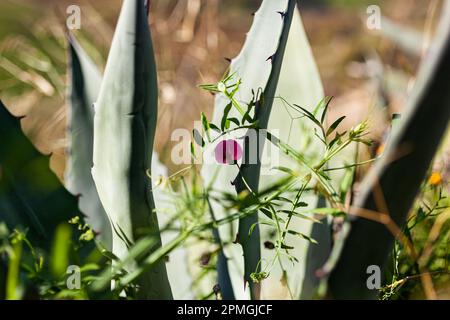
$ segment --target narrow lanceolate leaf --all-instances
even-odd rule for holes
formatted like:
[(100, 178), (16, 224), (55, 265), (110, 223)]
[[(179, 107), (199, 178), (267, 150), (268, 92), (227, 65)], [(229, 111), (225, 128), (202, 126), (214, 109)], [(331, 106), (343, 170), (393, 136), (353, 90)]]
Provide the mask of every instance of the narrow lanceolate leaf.
[[(94, 129), (94, 166), (92, 172), (101, 201), (113, 226), (113, 253), (123, 259), (126, 255), (130, 244), (146, 235), (154, 235), (156, 244), (148, 249), (148, 255), (161, 247), (161, 242), (151, 187), (150, 171), (153, 145), (157, 116), (157, 87), (156, 68), (150, 34), (143, 0), (124, 0), (107, 63), (98, 101), (95, 106)], [(164, 261), (158, 261), (138, 278), (139, 294), (140, 298), (165, 299), (172, 297)], [(133, 265), (129, 265), (129, 270), (133, 271)]]
[[(281, 34), (277, 48), (270, 60), (272, 64), (271, 71), (267, 83), (264, 88), (262, 99), (258, 100), (255, 116), (259, 125), (258, 129), (267, 129), (267, 127), (277, 87), (292, 20), (296, 4), (296, 1), (290, 0), (282, 11), (281, 19), (283, 19), (283, 24)], [(239, 237), (239, 241), (242, 246), (244, 255), (244, 280), (249, 282), (252, 298), (259, 298), (260, 294), (260, 286), (252, 281), (250, 277), (252, 273), (260, 271), (261, 257), (261, 252), (260, 233), (258, 224), (249, 235), (250, 228), (258, 222), (258, 214), (256, 211), (254, 214), (240, 219), (238, 231)], [(256, 164), (243, 164), (239, 173), (235, 180), (236, 190), (238, 194), (247, 189), (247, 184), (253, 192), (257, 192), (259, 184), (261, 165), (261, 159), (256, 159)]]
[[(448, 126), (450, 115), (450, 93), (448, 86), (450, 79), (450, 2), (443, 8), (443, 17), (437, 39), (419, 73), (415, 89), (408, 106), (382, 160), (378, 162), (363, 182), (361, 195), (356, 202), (356, 208), (353, 213), (355, 215), (362, 211), (358, 208), (389, 214), (393, 222), (400, 227), (404, 225), (408, 213), (438, 147), (441, 139)], [(332, 298), (347, 298), (370, 299), (376, 297), (378, 291), (369, 289), (367, 285), (367, 268), (372, 265), (384, 267), (395, 238), (385, 225), (361, 218), (354, 218), (348, 221), (341, 238), (342, 248), (337, 247), (338, 257), (336, 264), (329, 277), (329, 292)]]
[(69, 100), (68, 140), (69, 144), (65, 177), (65, 185), (72, 194), (80, 195), (80, 199), (79, 203), (80, 209), (87, 217), (87, 221), (98, 234), (103, 245), (109, 250), (111, 250), (112, 233), (110, 223), (101, 203), (91, 174), (91, 169), (93, 165), (93, 125), (94, 109), (93, 104), (97, 99), (102, 77), (100, 72), (94, 63), (78, 43), (73, 36), (68, 35), (69, 43), (69, 51), (70, 67), (69, 71), (70, 85), (68, 94)]
[(51, 249), (51, 242), (58, 225), (66, 223), (75, 216), (81, 216), (78, 206), (78, 200), (63, 187), (59, 180), (49, 167), (49, 157), (41, 155), (22, 132), (19, 119), (10, 114), (1, 101), (0, 103), (0, 223), (4, 222), (11, 231), (15, 228), (26, 231), (28, 237), (34, 246), (47, 250)]

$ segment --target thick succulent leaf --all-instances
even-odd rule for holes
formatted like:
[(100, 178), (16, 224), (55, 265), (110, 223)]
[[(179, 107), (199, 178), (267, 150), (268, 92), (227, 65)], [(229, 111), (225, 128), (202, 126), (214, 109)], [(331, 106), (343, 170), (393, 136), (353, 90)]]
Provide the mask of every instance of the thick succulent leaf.
[(87, 216), (86, 220), (99, 235), (99, 238), (104, 246), (111, 251), (112, 241), (112, 235), (111, 226), (99, 198), (91, 173), (91, 169), (93, 165), (93, 127), (94, 109), (93, 104), (97, 99), (102, 79), (101, 73), (93, 62), (73, 36), (69, 35), (69, 51), (70, 67), (69, 71), (70, 85), (68, 92), (69, 99), (68, 138), (68, 149), (67, 162), (65, 176), (65, 184), (68, 190), (73, 194), (80, 195), (79, 207), (82, 212)]
[[(283, 24), (280, 13), (286, 10), (288, 1), (263, 1), (261, 7), (257, 13), (241, 53), (231, 62), (230, 73), (235, 73), (237, 78), (241, 78), (242, 82), (236, 98), (243, 103), (249, 102), (252, 97), (252, 90), (256, 91), (260, 88), (265, 88), (268, 81), (272, 66), (267, 60), (277, 49)], [(291, 103), (296, 103), (312, 111), (324, 95), (321, 81), (302, 23), (300, 15), (297, 11), (293, 14), (292, 23), (285, 51), (284, 58), (279, 77), (276, 93), (271, 96), (281, 96)], [(272, 110), (267, 126), (269, 130), (291, 144), (298, 150), (303, 150), (311, 155), (319, 153), (318, 144), (310, 143), (312, 147), (305, 151), (305, 145), (308, 145), (306, 137), (312, 135), (306, 131), (311, 129), (308, 123), (298, 121), (298, 115), (287, 107), (280, 99), (274, 99)], [(213, 189), (229, 192), (233, 192), (233, 186), (227, 182), (232, 181), (238, 173), (234, 166), (221, 166), (205, 164), (202, 170), (202, 174), (207, 184), (212, 183)], [(238, 299), (246, 298), (248, 293), (243, 291), (242, 279), (243, 274), (242, 250), (238, 245), (232, 244), (225, 247), (225, 254), (228, 258), (228, 263), (235, 293)], [(262, 297), (267, 298), (281, 296), (272, 289), (279, 287), (279, 281), (282, 271), (275, 268), (273, 272), (274, 276), (264, 281), (262, 288)], [(305, 267), (296, 265), (296, 270), (289, 273), (290, 287), (294, 288), (293, 293), (298, 296), (301, 286)], [(264, 168), (259, 183), (259, 188), (265, 188), (280, 179), (284, 176)], [(228, 102), (224, 96), (217, 94), (213, 120), (214, 124), (220, 124), (224, 110)], [(223, 242), (231, 243), (236, 235), (237, 222), (221, 226), (219, 230)], [(292, 240), (300, 248), (296, 254), (303, 263), (309, 243), (292, 236)], [(311, 230), (311, 223), (302, 221), (294, 224), (304, 233), (309, 234)], [(280, 165), (292, 168), (300, 166), (288, 158), (280, 155)], [(211, 202), (218, 219), (227, 214), (217, 202)], [(262, 249), (262, 258), (269, 262), (274, 252)], [(317, 202), (317, 198), (313, 195), (308, 195), (306, 200), (313, 208)], [(262, 239), (268, 239), (269, 228), (261, 226)], [(270, 154), (264, 149), (262, 163), (269, 163)], [(229, 115), (238, 118), (242, 116), (233, 108)]]
[[(152, 171), (153, 195), (161, 233), (162, 242), (163, 246), (170, 244), (179, 234), (179, 231), (165, 230), (169, 223), (174, 228), (180, 227), (177, 222), (173, 223), (173, 219), (176, 218), (177, 210), (176, 204), (177, 200), (177, 194), (164, 186), (166, 185), (157, 183), (158, 180), (168, 179), (168, 169), (159, 160), (157, 152), (153, 152), (152, 161)], [(190, 299), (194, 299), (192, 292), (193, 279), (191, 274), (188, 269), (188, 253), (186, 248), (182, 245), (171, 252), (166, 263), (169, 280), (172, 288), (173, 298), (177, 300)]]
[[(227, 258), (224, 252), (223, 246), (224, 244), (221, 238), (218, 228), (213, 228), (213, 235), (215, 242), (221, 249), (218, 254), (217, 265), (218, 283), (220, 287), (220, 291), (223, 300), (235, 300), (235, 296), (230, 274)], [(212, 210), (212, 206), (209, 200), (208, 204), (211, 214), (213, 221), (217, 221), (216, 216)]]
[[(399, 226), (403, 226), (418, 191), (448, 125), (450, 117), (450, 94), (448, 87), (450, 76), (450, 2), (447, 3), (443, 11), (443, 17), (436, 41), (420, 70), (413, 94), (399, 125), (383, 157), (370, 172), (363, 182), (360, 195), (357, 200), (354, 214), (358, 213), (359, 208), (390, 214), (393, 221)], [(384, 268), (395, 238), (383, 224), (361, 218), (350, 218), (346, 224), (339, 240), (340, 245), (335, 248), (332, 257), (337, 257), (336, 263), (328, 279), (330, 297), (340, 299), (347, 298), (370, 299), (376, 297), (377, 291), (368, 289), (366, 283), (368, 275), (366, 271), (368, 266), (374, 265)]]
[[(276, 92), (290, 29), (296, 5), (295, 1), (289, 0), (286, 8), (281, 16), (283, 24), (276, 51), (269, 60), (272, 62), (272, 68), (268, 79), (263, 91), (262, 98), (258, 103), (255, 113), (255, 117), (258, 122), (259, 129), (267, 129), (268, 124)], [(260, 233), (258, 221), (258, 211), (253, 214), (239, 219), (239, 226), (238, 230), (239, 238), (239, 243), (243, 246), (244, 260), (244, 281), (249, 282), (252, 298), (260, 298), (260, 285), (252, 281), (250, 275), (254, 272), (258, 272), (261, 268), (261, 248)], [(241, 167), (240, 171), (235, 180), (236, 193), (244, 192), (249, 186), (252, 191), (257, 192), (259, 185), (261, 166), (261, 159), (257, 159), (256, 164), (250, 164), (244, 163)]]
[[(236, 99), (244, 104), (252, 100), (252, 90), (257, 90), (265, 87), (271, 70), (271, 66), (267, 58), (273, 55), (277, 48), (283, 24), (283, 20), (278, 12), (283, 12), (287, 6), (287, 1), (272, 1), (264, 0), (254, 16), (254, 20), (243, 47), (239, 55), (231, 61), (230, 73), (235, 73), (235, 78), (242, 78), (242, 83), (239, 90), (236, 94)], [(236, 236), (238, 222), (234, 221), (230, 224), (219, 226), (219, 233), (223, 242), (229, 244), (224, 247), (225, 256), (229, 259), (230, 276), (236, 299), (248, 299), (249, 295), (243, 283), (244, 270), (242, 256), (242, 247), (233, 243)], [(211, 185), (212, 189), (220, 192), (233, 193), (235, 188), (231, 183), (239, 172), (235, 166), (223, 166), (216, 164), (205, 163), (202, 168), (202, 176), (206, 185)], [(224, 95), (216, 95), (214, 113), (212, 123), (220, 127), (224, 111), (229, 101)], [(211, 200), (211, 206), (217, 219), (222, 219), (228, 214), (218, 202)], [(233, 108), (229, 111), (229, 117), (242, 118), (238, 111)], [(221, 287), (229, 285), (218, 283)]]
[[(321, 80), (301, 18), (300, 13), (296, 10), (293, 18), (276, 93), (275, 97), (281, 97), (290, 103), (299, 105), (312, 112), (320, 101), (324, 98), (324, 92)], [(271, 132), (294, 148), (310, 158), (315, 158), (323, 152), (323, 145), (316, 138), (312, 137), (313, 127), (312, 123), (299, 118), (300, 114), (288, 106), (280, 99), (276, 99), (273, 105), (268, 127)], [(293, 298), (299, 297), (302, 287), (303, 279), (313, 277), (311, 264), (317, 265), (317, 261), (306, 259), (308, 250), (315, 250), (310, 255), (316, 256), (329, 251), (329, 243), (319, 241), (323, 237), (327, 237), (329, 233), (324, 223), (316, 226), (313, 239), (318, 240), (318, 244), (313, 244), (297, 236), (287, 235), (287, 243), (296, 248), (292, 254), (300, 261), (293, 266), (291, 262), (285, 261), (284, 266), (287, 271), (288, 284)], [(277, 266), (272, 272), (272, 276), (264, 282), (262, 289), (264, 298), (276, 298), (275, 292), (275, 288), (279, 287), (279, 280), (282, 276), (282, 270)], [(259, 187), (264, 188), (284, 177), (284, 173), (266, 168), (260, 179)], [(291, 224), (291, 228), (306, 235), (312, 236), (311, 232), (315, 224), (311, 221), (300, 219), (294, 219)], [(290, 168), (294, 170), (302, 170), (302, 166), (283, 154), (279, 154), (279, 166)], [(306, 209), (315, 207), (318, 200), (316, 195), (306, 192), (301, 200), (309, 205)], [(262, 243), (269, 239), (269, 228), (261, 225)], [(265, 261), (271, 260), (274, 252), (263, 248), (262, 256)], [(271, 163), (269, 159), (271, 155), (265, 150), (263, 154), (263, 163)], [(291, 298), (286, 292), (281, 292), (276, 294)], [(316, 234), (323, 230), (324, 235)], [(284, 209), (290, 209), (288, 204)]]
[[(158, 224), (151, 187), (150, 175), (152, 151), (157, 115), (157, 85), (156, 68), (150, 34), (143, 0), (124, 0), (108, 59), (98, 101), (95, 106), (94, 129), (94, 165), (92, 172), (101, 201), (113, 226), (113, 253), (122, 259), (126, 256), (129, 244), (148, 234), (154, 235), (157, 244), (149, 248), (149, 253), (155, 251), (161, 244)], [(139, 278), (139, 293), (142, 298), (166, 299), (172, 296), (164, 261), (159, 261)]]
[[(296, 296), (303, 300), (309, 300), (315, 298), (320, 284), (320, 279), (317, 275), (317, 271), (321, 269), (327, 261), (332, 247), (332, 219), (329, 218), (323, 219), (321, 224), (316, 223), (312, 224), (309, 233), (310, 237), (317, 241), (317, 245), (308, 241), (306, 252), (302, 252), (302, 259), (299, 263), (300, 267), (299, 283), (301, 280), (301, 289), (296, 282), (291, 285), (295, 288), (299, 288), (299, 290), (295, 292)], [(326, 200), (319, 196), (317, 207), (319, 208), (323, 208), (327, 206)], [(299, 244), (299, 248), (302, 249), (306, 246)], [(302, 222), (303, 225), (306, 222)]]
[(20, 228), (27, 231), (27, 235), (34, 246), (47, 250), (50, 249), (54, 233), (58, 225), (66, 223), (75, 216), (81, 216), (78, 206), (78, 200), (65, 189), (59, 180), (49, 167), (49, 157), (39, 153), (21, 130), (20, 120), (12, 115), (0, 101), (0, 223), (5, 222), (9, 229)]

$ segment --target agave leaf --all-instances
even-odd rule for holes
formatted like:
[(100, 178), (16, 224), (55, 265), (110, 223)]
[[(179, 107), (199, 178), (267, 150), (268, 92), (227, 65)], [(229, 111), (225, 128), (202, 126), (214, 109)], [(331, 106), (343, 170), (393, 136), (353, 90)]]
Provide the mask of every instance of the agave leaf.
[[(247, 104), (252, 98), (252, 91), (265, 87), (271, 70), (270, 62), (265, 60), (276, 52), (283, 23), (279, 12), (283, 12), (287, 6), (287, 1), (270, 1), (264, 0), (255, 15), (254, 20), (243, 47), (238, 56), (231, 61), (230, 74), (235, 74), (235, 78), (241, 78), (242, 82), (235, 96), (237, 101)], [(229, 270), (235, 297), (240, 300), (249, 298), (248, 289), (246, 292), (243, 280), (244, 270), (242, 256), (242, 248), (238, 245), (233, 243), (236, 237), (237, 227), (237, 220), (219, 227), (219, 234), (222, 242), (231, 244), (224, 247), (224, 254), (228, 259)], [(212, 189), (224, 193), (234, 193), (234, 188), (230, 182), (235, 178), (238, 172), (235, 166), (220, 166), (216, 164), (205, 163), (202, 168), (202, 176), (206, 185), (210, 185)], [(215, 100), (214, 114), (211, 123), (220, 128), (225, 111), (231, 117), (242, 118), (239, 113), (229, 102), (225, 96), (218, 94)], [(226, 217), (228, 213), (218, 202), (211, 200), (211, 207), (218, 220)], [(229, 283), (218, 283), (222, 287), (229, 287)]]
[[(280, 99), (273, 99), (277, 96), (281, 96), (289, 101), (303, 105), (311, 110), (323, 97), (323, 90), (319, 75), (298, 13), (294, 13), (294, 5), (287, 1), (263, 1), (261, 6), (257, 13), (241, 53), (232, 62), (230, 68), (230, 74), (235, 74), (235, 77), (242, 79), (242, 83), (236, 95), (238, 100), (244, 104), (249, 102), (252, 98), (252, 91), (256, 92), (261, 88), (265, 88), (266, 106), (273, 104), (272, 109), (277, 111), (270, 114), (260, 114), (263, 128), (265, 122), (271, 132), (274, 128), (287, 141), (291, 132), (295, 133), (291, 141), (299, 141), (298, 137), (302, 128), (285, 107)], [(231, 192), (233, 187), (223, 181), (232, 181), (237, 174), (237, 170), (233, 167), (219, 167), (205, 164), (202, 173), (207, 183), (213, 182), (213, 189)], [(242, 290), (242, 279), (243, 271), (241, 257), (243, 252), (237, 247), (230, 246), (225, 248), (225, 252), (231, 262), (229, 264), (234, 290), (238, 299), (246, 298), (246, 294)], [(228, 103), (225, 97), (217, 94), (213, 123), (218, 124)], [(284, 33), (286, 43), (286, 53), (279, 52), (273, 56), (280, 44), (280, 37), (284, 22), (292, 20), (291, 33)], [(233, 223), (227, 226), (221, 226), (219, 231), (225, 242), (231, 242), (237, 226)], [(268, 174), (263, 174), (258, 187), (267, 186), (281, 178), (272, 172)], [(248, 264), (246, 275), (255, 270), (256, 266), (259, 249), (255, 245), (252, 251), (254, 256)], [(212, 201), (212, 205), (217, 216), (221, 217), (226, 214), (218, 204)], [(229, 115), (238, 118), (243, 117), (233, 108)], [(262, 159), (265, 164), (269, 156), (264, 150)], [(294, 164), (286, 159), (279, 159), (290, 167)], [(283, 19), (280, 13), (285, 12), (289, 3), (289, 8)], [(282, 67), (277, 56), (285, 59)], [(301, 228), (302, 233), (308, 234), (307, 228)], [(249, 225), (253, 225), (250, 220), (255, 221), (254, 217), (247, 220)], [(272, 56), (272, 65), (266, 59)], [(288, 126), (292, 121), (293, 127)], [(216, 181), (212, 178), (217, 175)], [(238, 232), (241, 238), (242, 232)]]
[[(229, 269), (228, 265), (227, 258), (224, 253), (223, 246), (223, 242), (220, 236), (219, 230), (215, 227), (213, 230), (213, 236), (216, 242), (220, 247), (217, 265), (218, 281), (220, 288), (222, 299), (227, 300), (235, 300), (234, 290), (233, 289)], [(211, 215), (213, 221), (217, 221), (211, 205), (211, 201), (208, 201), (208, 205)]]
[[(50, 250), (56, 228), (60, 225), (68, 222), (71, 218), (82, 215), (78, 208), (78, 198), (69, 193), (61, 184), (59, 180), (49, 167), (49, 157), (39, 153), (21, 130), (20, 120), (12, 115), (0, 101), (0, 223), (4, 222), (10, 230), (17, 228), (26, 230), (28, 239), (36, 246), (45, 250)], [(77, 232), (76, 236), (81, 235)]]
[[(309, 236), (317, 241), (317, 245), (309, 243), (306, 252), (302, 254), (303, 259), (300, 262), (300, 270), (303, 274), (299, 281), (301, 281), (301, 288), (295, 292), (300, 299), (305, 300), (309, 300), (314, 298), (321, 281), (317, 276), (317, 271), (321, 269), (326, 262), (332, 247), (332, 238), (331, 219), (327, 218), (320, 224), (316, 223), (311, 226)], [(326, 201), (321, 196), (318, 200), (317, 208), (326, 205)], [(300, 248), (304, 248), (302, 247), (300, 243)]]
[[(324, 97), (324, 92), (320, 76), (301, 19), (300, 13), (296, 11), (294, 15), (276, 93), (276, 97), (281, 97), (291, 104), (296, 103), (312, 113), (316, 106)], [(322, 143), (313, 138), (310, 143), (305, 143), (313, 130), (313, 124), (309, 121), (299, 118), (300, 114), (291, 108), (282, 99), (275, 99), (268, 126), (269, 130), (296, 150), (311, 158), (315, 157), (323, 151)], [(313, 222), (300, 219), (294, 219), (291, 224), (291, 228), (318, 240), (318, 245), (313, 244), (298, 237), (287, 235), (287, 242), (291, 244), (296, 248), (293, 254), (300, 261), (294, 265), (289, 262), (284, 263), (287, 273), (287, 283), (294, 299), (300, 296), (303, 279), (309, 278), (313, 275), (305, 275), (306, 265), (315, 262), (306, 259), (308, 248), (316, 251), (329, 250), (328, 246), (321, 241), (321, 237), (317, 233), (312, 235)], [(283, 271), (277, 266), (272, 272), (272, 276), (266, 280), (263, 286), (263, 296), (269, 298), (276, 298), (272, 293), (278, 285)], [(266, 167), (266, 174), (261, 176), (259, 187), (263, 188), (280, 179), (284, 176), (282, 172), (277, 172)], [(279, 160), (279, 166), (286, 167), (296, 171), (301, 170), (301, 165), (290, 158), (280, 155)], [(318, 200), (314, 194), (305, 192), (301, 200), (308, 204), (305, 210), (314, 208)], [(268, 261), (272, 260), (273, 251), (263, 250), (263, 259)], [(268, 239), (269, 231), (267, 227), (261, 227), (263, 241)], [(269, 158), (275, 156), (263, 151), (263, 163), (270, 163)], [(327, 234), (325, 225), (317, 226)], [(291, 209), (289, 203), (281, 209)]]
[[(448, 89), (450, 70), (450, 2), (447, 2), (443, 10), (443, 16), (437, 37), (428, 57), (424, 62), (419, 72), (415, 89), (403, 116), (399, 127), (395, 132), (383, 157), (374, 167), (362, 183), (361, 193), (356, 202), (355, 215), (360, 208), (389, 214), (394, 222), (400, 227), (404, 225), (409, 211), (442, 138), (448, 126), (450, 115), (450, 93)], [(333, 249), (332, 257), (337, 258), (328, 280), (329, 295), (338, 299), (348, 298), (371, 299), (376, 297), (377, 291), (368, 289), (366, 283), (368, 275), (366, 271), (368, 266), (374, 265), (384, 268), (395, 238), (384, 225), (373, 221), (354, 217), (347, 222), (339, 239), (340, 245)]]
[[(162, 241), (163, 246), (168, 245), (175, 240), (179, 233), (178, 231), (164, 230), (170, 222), (172, 228), (179, 228), (178, 221), (173, 221), (176, 217), (177, 212), (176, 203), (177, 194), (165, 187), (164, 183), (159, 185), (155, 182), (160, 179), (165, 180), (169, 179), (168, 170), (159, 160), (157, 152), (153, 152), (152, 161), (152, 178), (153, 188), (152, 190), (160, 228)], [(188, 269), (188, 254), (187, 249), (183, 246), (179, 246), (171, 252), (166, 263), (169, 280), (172, 288), (173, 298), (177, 300), (194, 299), (191, 289), (193, 281), (192, 276)]]
[(93, 62), (73, 36), (69, 34), (68, 36), (69, 42), (70, 74), (69, 101), (68, 138), (69, 144), (65, 177), (65, 183), (68, 190), (73, 194), (80, 195), (79, 207), (82, 212), (87, 216), (86, 220), (99, 235), (99, 239), (108, 250), (111, 250), (112, 244), (112, 233), (110, 223), (101, 203), (91, 174), (91, 169), (93, 165), (93, 125), (94, 111), (93, 104), (97, 99), (102, 79), (101, 73)]
[[(156, 68), (144, 1), (124, 0), (110, 51), (98, 100), (95, 106), (94, 129), (94, 165), (92, 172), (101, 201), (113, 226), (113, 253), (123, 259), (128, 251), (128, 241), (134, 242), (148, 234), (155, 236), (156, 244), (148, 249), (149, 254), (161, 247), (161, 241), (153, 197), (151, 190), (151, 179), (147, 171), (151, 170), (152, 151), (157, 117), (157, 83)], [(172, 297), (164, 261), (158, 261), (142, 275), (138, 279), (140, 298), (167, 299)], [(127, 268), (131, 271), (135, 267), (131, 265)]]
[[(296, 1), (288, 1), (286, 9), (282, 10), (281, 17), (283, 21), (282, 28), (278, 43), (277, 49), (270, 59), (272, 66), (269, 77), (263, 91), (262, 99), (259, 100), (257, 108), (255, 112), (255, 118), (258, 122), (258, 130), (267, 128), (276, 92), (290, 29), (296, 5)], [(250, 293), (253, 298), (260, 298), (260, 285), (252, 281), (250, 275), (254, 272), (260, 272), (261, 268), (261, 246), (259, 225), (257, 223), (250, 235), (249, 231), (258, 221), (258, 211), (253, 214), (240, 219), (238, 231), (239, 237), (239, 242), (242, 246), (244, 255), (244, 281), (249, 282), (250, 288)], [(235, 180), (236, 191), (238, 194), (246, 190), (248, 185), (252, 191), (257, 192), (259, 184), (261, 165), (261, 159), (258, 157), (256, 164), (250, 164), (244, 163), (241, 167), (240, 171)]]

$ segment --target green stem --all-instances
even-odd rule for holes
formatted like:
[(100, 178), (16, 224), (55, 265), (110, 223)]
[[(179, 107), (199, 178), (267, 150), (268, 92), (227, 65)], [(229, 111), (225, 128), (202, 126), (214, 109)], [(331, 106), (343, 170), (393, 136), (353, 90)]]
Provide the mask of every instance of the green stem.
[(17, 242), (13, 244), (13, 248), (12, 253), (10, 256), (10, 260), (9, 265), (7, 276), (6, 295), (6, 300), (15, 300), (19, 299), (18, 291), (19, 285), (19, 275), (20, 263), (22, 252), (22, 241), (17, 239)]

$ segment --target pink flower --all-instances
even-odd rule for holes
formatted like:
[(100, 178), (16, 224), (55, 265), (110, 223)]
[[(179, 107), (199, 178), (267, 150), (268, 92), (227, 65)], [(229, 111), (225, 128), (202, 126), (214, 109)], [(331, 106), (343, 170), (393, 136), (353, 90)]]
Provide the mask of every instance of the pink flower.
[(218, 163), (223, 164), (235, 164), (242, 156), (242, 149), (238, 142), (234, 140), (230, 139), (228, 140), (224, 140), (218, 143), (215, 149), (215, 158)]

